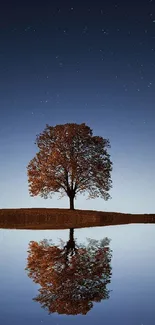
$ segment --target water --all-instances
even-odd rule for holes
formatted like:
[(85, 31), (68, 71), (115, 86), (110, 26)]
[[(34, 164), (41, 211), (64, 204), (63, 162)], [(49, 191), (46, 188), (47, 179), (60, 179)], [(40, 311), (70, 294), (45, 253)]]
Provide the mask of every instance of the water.
[[(30, 241), (34, 241), (38, 242), (44, 239), (51, 239), (55, 245), (59, 244), (61, 238), (66, 244), (69, 238), (69, 230), (18, 230), (0, 229), (0, 297), (0, 324), (4, 325), (21, 324), (25, 325), (30, 324), (53, 324), (57, 325), (66, 324), (85, 324), (128, 325), (155, 325), (155, 261), (154, 257), (155, 251), (155, 225), (145, 224), (131, 224), (131, 225), (74, 229), (74, 235), (77, 245), (81, 242), (85, 246), (87, 242), (86, 238), (100, 240), (106, 237), (111, 239), (109, 247), (112, 251), (111, 263), (109, 260), (109, 266), (111, 269), (111, 274), (110, 283), (106, 283), (105, 288), (105, 296), (107, 292), (109, 296), (99, 302), (94, 302), (93, 298), (92, 304), (90, 310), (84, 315), (79, 314), (75, 315), (70, 315), (54, 313), (48, 314), (48, 310), (41, 308), (41, 303), (35, 301), (32, 299), (38, 296), (40, 285), (35, 283), (29, 276), (25, 268), (27, 266), (28, 248)], [(84, 300), (80, 302), (80, 308), (76, 302), (74, 311), (86, 310), (87, 308), (83, 307)], [(63, 278), (61, 282), (62, 287), (60, 291), (63, 295)], [(72, 305), (68, 307), (70, 314), (73, 310)], [(92, 290), (96, 290), (93, 285)], [(81, 291), (83, 295), (85, 291)], [(88, 291), (90, 295), (92, 291)], [(71, 283), (73, 278), (70, 278)]]

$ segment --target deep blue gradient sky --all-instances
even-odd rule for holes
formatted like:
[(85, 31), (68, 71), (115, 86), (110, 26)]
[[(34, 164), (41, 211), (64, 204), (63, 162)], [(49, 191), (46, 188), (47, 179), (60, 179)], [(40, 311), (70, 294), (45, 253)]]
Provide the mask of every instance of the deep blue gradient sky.
[(57, 195), (51, 200), (30, 197), (28, 191), (27, 172), (26, 167), (28, 163), (35, 155), (37, 148), (34, 144), (36, 135), (44, 130), (46, 123), (53, 125), (75, 122), (80, 123), (85, 122), (93, 129), (94, 134), (109, 138), (111, 145), (110, 154), (114, 164), (112, 173), (113, 185), (111, 192), (112, 199), (106, 203), (103, 199), (91, 200), (86, 200), (87, 196), (79, 196), (75, 203), (76, 208), (140, 213), (155, 212), (155, 74), (155, 0), (146, 0), (134, 2), (128, 1), (30, 1), (1, 1), (0, 10), (0, 156), (0, 208), (31, 207), (69, 207), (68, 199), (57, 200)]

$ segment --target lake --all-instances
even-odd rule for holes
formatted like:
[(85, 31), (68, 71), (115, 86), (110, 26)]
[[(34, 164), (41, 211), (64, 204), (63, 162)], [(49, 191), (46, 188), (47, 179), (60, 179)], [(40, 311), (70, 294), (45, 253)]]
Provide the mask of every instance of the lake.
[[(0, 299), (0, 324), (4, 325), (21, 324), (25, 325), (50, 324), (60, 325), (79, 324), (133, 325), (155, 325), (155, 224), (129, 224), (115, 226), (83, 228), (72, 231), (68, 229), (62, 230), (30, 230), (0, 229), (0, 286), (1, 290)], [(47, 244), (52, 239), (52, 245)], [(41, 243), (45, 238), (47, 241)], [(54, 279), (52, 284), (50, 279)]]

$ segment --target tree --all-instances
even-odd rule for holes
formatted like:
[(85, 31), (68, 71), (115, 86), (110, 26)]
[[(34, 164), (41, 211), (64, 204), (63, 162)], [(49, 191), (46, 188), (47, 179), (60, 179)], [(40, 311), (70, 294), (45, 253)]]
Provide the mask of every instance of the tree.
[(74, 238), (74, 230), (70, 228), (70, 238), (65, 247), (62, 241), (60, 246), (56, 246), (52, 243), (50, 241), (44, 240), (40, 242), (30, 242), (29, 246), (26, 271), (28, 271), (28, 276), (33, 279), (34, 282), (40, 285), (39, 294), (33, 300), (40, 303), (42, 307), (47, 310), (50, 314), (56, 312), (60, 314), (74, 315), (81, 314), (86, 314), (93, 306), (93, 302), (99, 302), (104, 299), (108, 299), (110, 291), (107, 288), (111, 278), (111, 268), (110, 264), (111, 260), (111, 251), (109, 248), (110, 239), (106, 238), (99, 241), (97, 240), (87, 239), (89, 245), (76, 245)]
[(107, 150), (110, 146), (109, 140), (98, 136), (93, 136), (92, 130), (84, 123), (81, 124), (69, 123), (68, 124), (52, 126), (47, 125), (43, 132), (37, 135), (35, 144), (37, 144), (39, 151), (29, 163), (27, 167), (29, 188), (30, 195), (35, 196), (40, 195), (45, 198), (51, 197), (54, 192), (59, 192), (61, 196), (68, 195), (70, 202), (70, 209), (74, 210), (74, 198), (76, 198), (77, 193), (83, 193), (87, 191), (89, 195), (88, 198), (92, 198), (101, 197), (107, 201), (110, 197), (109, 192), (112, 183), (111, 179), (112, 163)]

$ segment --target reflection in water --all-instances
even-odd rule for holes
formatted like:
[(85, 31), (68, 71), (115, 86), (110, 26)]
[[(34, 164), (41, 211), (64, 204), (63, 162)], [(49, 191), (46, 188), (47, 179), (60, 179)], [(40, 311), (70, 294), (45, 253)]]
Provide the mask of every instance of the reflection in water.
[(112, 253), (109, 247), (110, 240), (107, 238), (100, 240), (87, 239), (87, 246), (81, 244), (77, 246), (74, 239), (74, 230), (73, 227), (70, 231), (69, 239), (66, 245), (61, 241), (59, 246), (55, 246), (51, 241), (44, 240), (38, 243), (33, 241), (29, 242), (29, 246), (26, 271), (28, 271), (28, 276), (33, 279), (34, 282), (40, 284), (39, 294), (34, 300), (40, 303), (42, 307), (46, 309), (50, 313), (56, 312), (60, 314), (74, 315), (81, 314), (86, 314), (93, 306), (93, 302), (99, 302), (103, 299), (108, 299), (110, 291), (107, 288), (107, 284), (110, 283), (111, 275), (111, 265), (110, 265)]

